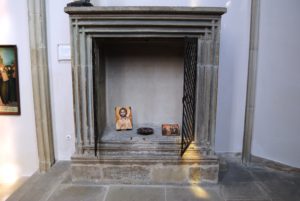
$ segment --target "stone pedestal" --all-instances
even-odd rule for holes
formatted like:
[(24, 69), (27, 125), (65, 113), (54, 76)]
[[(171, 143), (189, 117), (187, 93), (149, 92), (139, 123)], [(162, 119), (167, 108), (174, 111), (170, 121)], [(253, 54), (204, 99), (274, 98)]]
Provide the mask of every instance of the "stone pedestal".
[[(74, 155), (72, 158), (72, 180), (75, 182), (88, 182), (114, 184), (149, 184), (153, 185), (158, 184), (164, 184), (181, 185), (207, 183), (218, 183), (219, 162), (218, 157), (207, 155), (192, 145), (183, 157), (179, 157), (179, 149), (176, 150), (174, 146), (168, 145), (161, 146), (160, 148), (156, 147), (156, 150), (150, 150), (149, 147), (144, 149), (140, 148), (138, 149), (128, 146), (124, 146), (122, 150), (115, 150), (110, 144), (103, 145), (98, 157), (95, 157), (91, 155)], [(115, 147), (122, 147), (122, 145), (120, 146), (115, 145)]]

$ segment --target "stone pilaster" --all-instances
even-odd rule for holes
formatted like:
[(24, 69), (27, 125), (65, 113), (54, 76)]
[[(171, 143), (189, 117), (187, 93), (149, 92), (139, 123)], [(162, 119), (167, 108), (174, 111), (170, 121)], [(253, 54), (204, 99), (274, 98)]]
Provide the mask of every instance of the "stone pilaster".
[(253, 130), (254, 117), (255, 103), (256, 83), (257, 73), (258, 51), (259, 37), (259, 32), (260, 10), (260, 0), (252, 0), (251, 11), (250, 35), (249, 50), (248, 72), (247, 89), (245, 115), (244, 136), (243, 143), (242, 160), (245, 165), (249, 164), (251, 160), (251, 150)]
[(39, 168), (41, 172), (45, 172), (53, 165), (55, 161), (54, 157), (53, 136), (52, 130), (51, 107), (50, 98), (49, 75), (49, 71), (47, 53), (46, 19), (46, 13), (45, 0), (28, 0), (29, 29), (31, 63), (32, 81), (34, 100), (35, 117), (39, 162)]

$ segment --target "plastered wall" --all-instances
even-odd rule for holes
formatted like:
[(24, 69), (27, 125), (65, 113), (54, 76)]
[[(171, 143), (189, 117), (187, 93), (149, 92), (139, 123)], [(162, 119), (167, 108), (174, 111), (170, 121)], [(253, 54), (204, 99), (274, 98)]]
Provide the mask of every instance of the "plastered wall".
[[(249, 32), (249, 11), (250, 13), (249, 1), (211, 0), (199, 1), (174, 0), (176, 1), (153, 1), (145, 0), (141, 1), (127, 0), (104, 1), (100, 0), (96, 1), (91, 2), (99, 6), (165, 6), (222, 6), (228, 8), (228, 13), (223, 16), (222, 20), (220, 61), (219, 88), (217, 122), (216, 149), (220, 152), (240, 152), (242, 147), (243, 124), (246, 89), (247, 68), (248, 56)], [(53, 114), (54, 118), (55, 152), (58, 159), (69, 159), (74, 150), (74, 130), (72, 104), (72, 92), (71, 69), (70, 62), (59, 62), (57, 59), (57, 45), (61, 43), (69, 43), (69, 26), (68, 15), (63, 12), (64, 7), (68, 1), (64, 0), (47, 1), (48, 17), (47, 21), (48, 35), (49, 59), (51, 79)], [(69, 141), (65, 137), (70, 134), (73, 140)]]
[[(216, 145), (217, 151), (224, 151), (237, 152), (241, 152), (245, 95), (247, 64), (248, 53), (249, 13), (249, 1), (229, 1), (224, 0), (206, 1), (187, 1), (183, 0), (173, 1), (126, 1), (94, 1), (93, 4), (103, 6), (107, 5), (118, 6), (134, 5), (171, 6), (227, 6), (228, 12), (222, 19), (221, 43), (219, 87), (217, 128)], [(47, 11), (47, 26), (48, 48), (52, 109), (55, 151), (56, 159), (61, 160), (69, 160), (74, 150), (74, 125), (72, 103), (72, 89), (71, 66), (70, 62), (66, 61), (58, 61), (57, 56), (57, 44), (69, 44), (69, 24), (68, 15), (63, 12), (63, 8), (70, 1), (64, 0), (46, 1)], [(31, 146), (26, 146), (28, 151), (34, 152), (32, 159), (34, 163), (30, 162), (30, 168), (22, 164), (22, 168), (25, 172), (32, 173), (37, 167), (36, 144), (35, 136), (34, 119), (29, 62), (28, 32), (27, 21), (27, 2), (24, 0), (18, 5), (12, 2), (2, 1), (10, 5), (9, 15), (13, 16), (17, 19), (23, 19), (16, 21), (8, 26), (21, 29), (18, 33), (26, 32), (26, 35), (15, 35), (15, 41), (17, 40), (27, 49), (23, 51), (25, 55), (24, 60), (20, 59), (20, 63), (27, 66), (26, 73), (20, 77), (26, 82), (21, 89), (21, 97), (22, 101), (28, 100), (27, 106), (30, 116), (25, 116), (26, 109), (22, 108), (21, 122), (13, 122), (20, 126), (20, 132), (15, 131), (16, 135), (21, 135), (21, 131), (28, 130), (30, 137), (26, 138)], [(3, 117), (1, 123), (5, 121), (11, 121), (12, 117)], [(27, 158), (22, 156), (24, 152), (16, 155), (21, 158)], [(7, 33), (12, 39), (12, 32)], [(8, 127), (4, 130), (8, 133)], [(30, 92), (26, 94), (26, 90)], [(71, 135), (71, 139), (67, 138)]]
[(0, 0), (0, 44), (8, 44), (17, 45), (18, 53), (19, 81), (20, 88), (21, 112), (21, 116), (0, 116), (0, 183), (7, 182), (12, 182), (20, 176), (29, 176), (38, 169), (38, 161), (36, 141), (35, 126), (33, 100), (31, 80), (30, 58), (29, 45), (28, 25), (27, 8), (27, 1), (25, 0), (12, 1)]
[[(297, 121), (299, 113), (296, 106), (298, 102), (297, 90), (298, 82), (297, 59), (296, 52), (300, 52), (297, 37), (299, 33), (299, 27), (295, 21), (299, 17), (296, 11), (299, 6), (298, 0), (292, 0), (288, 3), (279, 0), (273, 1), (262, 1), (262, 18), (261, 39), (259, 61), (257, 105), (255, 120), (253, 154), (289, 164), (299, 167), (299, 162), (293, 153), (299, 153), (297, 142), (299, 137), (296, 133), (299, 129)], [(92, 0), (93, 4), (99, 6), (216, 6), (227, 7), (228, 11), (222, 18), (218, 99), (216, 139), (216, 152), (242, 152), (246, 91), (248, 59), (250, 14), (251, 0), (240, 1), (236, 0), (166, 0), (162, 1), (154, 0)], [(56, 1), (47, 1), (48, 17), (48, 26), (49, 58), (52, 77), (51, 81), (53, 94), (52, 99), (55, 120), (55, 142), (57, 159), (69, 159), (74, 150), (74, 130), (71, 92), (71, 71), (70, 62), (57, 62), (57, 43), (69, 43), (69, 33), (68, 16), (62, 12), (68, 0)], [(278, 149), (279, 142), (283, 142), (284, 149)], [(71, 141), (66, 141), (66, 134), (73, 137)], [(289, 29), (283, 28), (285, 23)], [(272, 76), (268, 73), (272, 71)]]
[(300, 168), (300, 107), (300, 59), (299, 55), (300, 49), (300, 24), (297, 19), (300, 19), (300, 1), (296, 0), (283, 1), (277, 0), (265, 0), (261, 2), (260, 38), (259, 47), (258, 71), (257, 84), (256, 105), (254, 127), (253, 154), (262, 157)]
[[(300, 129), (298, 121), (300, 112), (298, 107), (299, 99), (299, 70), (298, 66), (299, 60), (297, 54), (299, 50), (299, 27), (295, 20), (300, 17), (296, 9), (300, 7), (298, 0), (290, 0), (289, 4), (278, 0), (267, 0), (262, 2), (262, 20), (258, 79), (257, 108), (255, 116), (255, 123), (253, 149), (253, 154), (299, 167), (299, 161), (296, 156), (300, 152), (298, 147)], [(243, 133), (247, 75), (249, 38), (250, 0), (241, 1), (235, 0), (166, 0), (162, 1), (154, 0), (93, 0), (94, 5), (107, 6), (135, 6), (140, 5), (154, 6), (225, 6), (229, 10), (222, 18), (220, 57), (219, 87), (217, 121), (216, 148), (217, 152), (241, 152)], [(0, 44), (17, 44), (19, 53), (20, 83), (21, 104), (22, 116), (0, 116), (0, 168), (12, 168), (15, 175), (29, 175), (36, 171), (38, 166), (31, 81), (27, 11), (27, 0), (16, 1), (0, 0)], [(70, 0), (46, 0), (47, 20), (48, 50), (50, 73), (51, 94), (54, 134), (55, 154), (57, 160), (69, 160), (74, 150), (74, 130), (71, 67), (70, 61), (57, 61), (57, 44), (69, 44), (69, 24), (68, 15), (63, 12), (64, 7)]]

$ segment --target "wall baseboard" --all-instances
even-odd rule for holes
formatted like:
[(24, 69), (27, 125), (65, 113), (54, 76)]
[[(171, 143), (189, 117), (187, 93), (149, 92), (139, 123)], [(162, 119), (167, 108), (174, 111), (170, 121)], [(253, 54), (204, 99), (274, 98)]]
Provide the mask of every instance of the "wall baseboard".
[(260, 166), (268, 168), (275, 170), (287, 172), (292, 173), (300, 173), (300, 168), (290, 166), (279, 162), (268, 159), (267, 159), (260, 157), (256, 156), (252, 156), (251, 165), (252, 166)]
[[(251, 164), (250, 162), (248, 166), (251, 167), (259, 167), (268, 168), (274, 170), (286, 172), (291, 173), (300, 173), (300, 168), (294, 167), (275, 161), (257, 156), (252, 155), (251, 158)], [(222, 164), (222, 160), (224, 159), (229, 160), (240, 162), (242, 162), (242, 153), (240, 152), (220, 152), (216, 154), (219, 156), (219, 157), (221, 161), (220, 164)]]

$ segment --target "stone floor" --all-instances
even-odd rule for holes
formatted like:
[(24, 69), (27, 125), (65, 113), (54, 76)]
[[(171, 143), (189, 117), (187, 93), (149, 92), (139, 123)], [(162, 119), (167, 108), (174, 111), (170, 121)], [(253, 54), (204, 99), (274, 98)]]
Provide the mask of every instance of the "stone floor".
[(221, 163), (220, 181), (218, 185), (186, 186), (145, 186), (123, 185), (94, 185), (87, 183), (71, 183), (69, 170), (70, 164), (67, 162), (58, 162), (50, 172), (46, 174), (35, 174), (20, 188), (7, 200), (9, 201), (208, 201), (206, 200), (215, 201), (300, 201), (300, 172), (289, 169), (278, 168), (275, 170), (267, 167), (262, 163), (254, 163), (249, 167), (245, 167), (240, 164), (240, 160), (238, 156), (221, 156)]
[(22, 177), (20, 178), (16, 181), (12, 183), (0, 183), (0, 201), (4, 201), (17, 189), (25, 183), (25, 181), (29, 178), (27, 177)]

